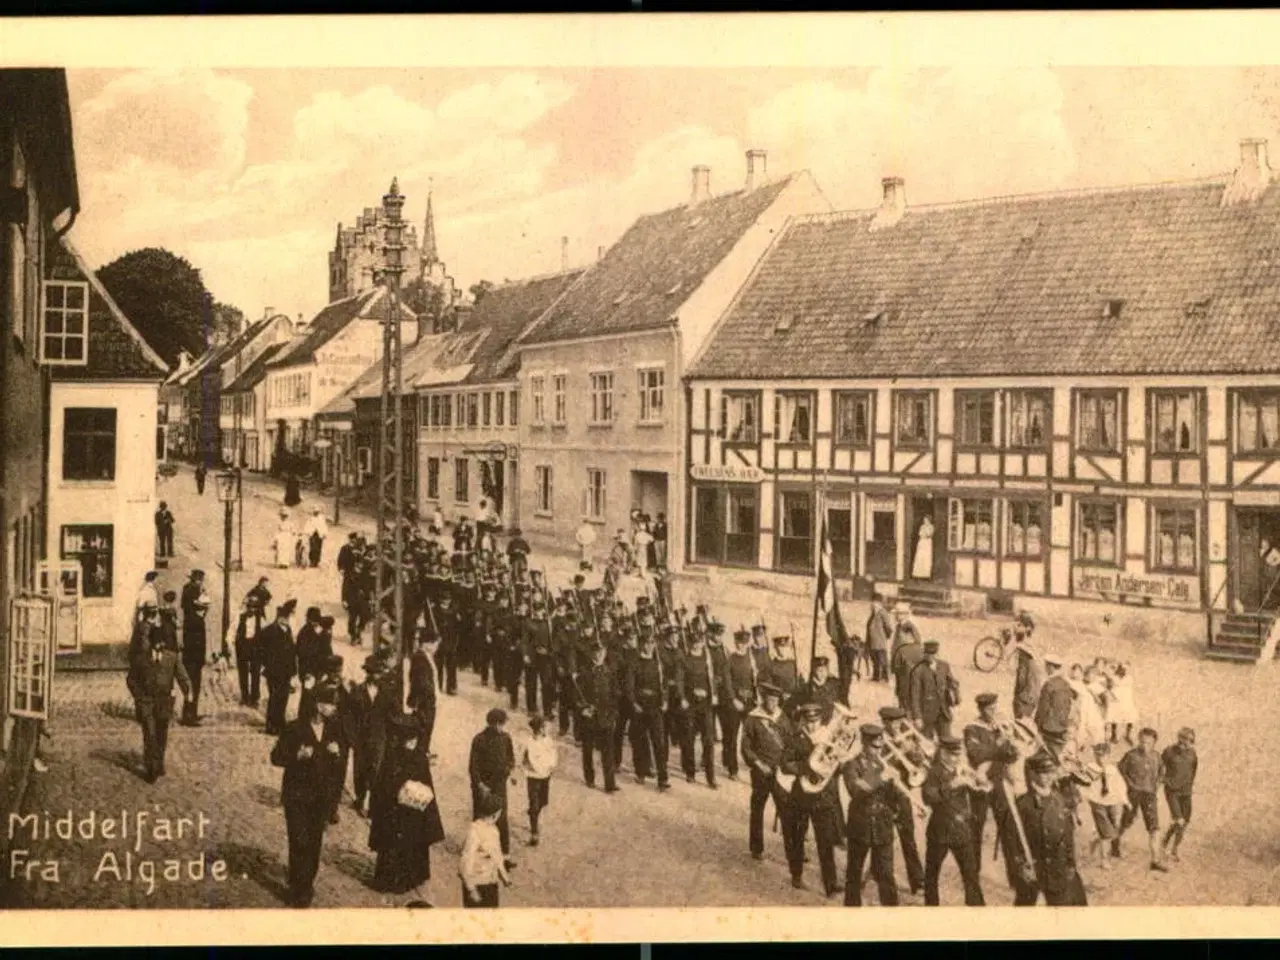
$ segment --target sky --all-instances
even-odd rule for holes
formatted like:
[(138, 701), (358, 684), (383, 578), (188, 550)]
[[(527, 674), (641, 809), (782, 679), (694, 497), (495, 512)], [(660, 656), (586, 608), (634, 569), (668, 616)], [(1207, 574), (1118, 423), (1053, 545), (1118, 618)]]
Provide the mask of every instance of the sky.
[(431, 182), (440, 255), (463, 290), (480, 279), (499, 282), (558, 270), (565, 236), (571, 266), (589, 262), (637, 217), (688, 201), (692, 166), (709, 165), (713, 194), (742, 188), (748, 148), (767, 150), (769, 177), (808, 168), (835, 209), (868, 208), (878, 203), (882, 176), (903, 176), (909, 205), (1032, 192), (1193, 178), (1231, 172), (1238, 159), (1240, 138), (1265, 136), (1280, 151), (1280, 69), (1211, 67), (1004, 67), (963, 64), (941, 69), (652, 68), (182, 69), (67, 71), (83, 209), (71, 237), (98, 267), (134, 248), (162, 245), (198, 266), (214, 296), (257, 318), (266, 308), (311, 317), (327, 300), (327, 259), (339, 223), (351, 224), (365, 207), (377, 206), (394, 175), (407, 199), (405, 216), (420, 229)]

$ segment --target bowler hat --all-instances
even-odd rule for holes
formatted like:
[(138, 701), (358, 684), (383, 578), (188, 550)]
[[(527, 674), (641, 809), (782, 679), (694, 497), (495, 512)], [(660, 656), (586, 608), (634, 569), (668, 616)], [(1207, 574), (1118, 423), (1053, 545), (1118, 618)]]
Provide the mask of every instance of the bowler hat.
[(887, 722), (906, 719), (906, 712), (900, 707), (892, 705), (888, 705), (880, 708), (879, 713), (881, 720)]

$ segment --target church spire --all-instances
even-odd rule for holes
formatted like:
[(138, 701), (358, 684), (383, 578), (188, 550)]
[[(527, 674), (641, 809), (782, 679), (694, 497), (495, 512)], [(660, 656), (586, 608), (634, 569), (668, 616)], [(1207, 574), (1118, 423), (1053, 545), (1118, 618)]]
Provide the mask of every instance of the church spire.
[(432, 201), (433, 185), (433, 178), (429, 178), (428, 194), (424, 228), (421, 245), (421, 258), (424, 266), (428, 267), (439, 262), (435, 231)]

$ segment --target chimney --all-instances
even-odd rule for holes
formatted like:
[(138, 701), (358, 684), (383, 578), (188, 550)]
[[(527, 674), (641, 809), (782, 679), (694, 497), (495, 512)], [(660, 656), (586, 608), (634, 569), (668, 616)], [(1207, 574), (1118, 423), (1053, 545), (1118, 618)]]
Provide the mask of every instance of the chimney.
[(1248, 138), (1240, 141), (1240, 163), (1224, 192), (1221, 203), (1225, 206), (1252, 202), (1261, 197), (1273, 179), (1273, 172), (1269, 165), (1266, 139)]
[(760, 149), (751, 149), (746, 152), (747, 172), (745, 189), (749, 192), (759, 184), (764, 182), (767, 176), (767, 151)]
[(568, 269), (568, 254), (569, 238), (566, 236), (561, 236), (561, 264), (560, 269), (562, 273)]
[(710, 167), (702, 165), (692, 167), (692, 193), (690, 207), (710, 199)]
[(873, 231), (893, 226), (899, 222), (906, 213), (905, 183), (902, 177), (887, 177), (882, 179), (883, 196), (881, 204), (874, 217), (869, 229)]
[(602, 245), (598, 246), (597, 255), (598, 262), (604, 258), (606, 247)]

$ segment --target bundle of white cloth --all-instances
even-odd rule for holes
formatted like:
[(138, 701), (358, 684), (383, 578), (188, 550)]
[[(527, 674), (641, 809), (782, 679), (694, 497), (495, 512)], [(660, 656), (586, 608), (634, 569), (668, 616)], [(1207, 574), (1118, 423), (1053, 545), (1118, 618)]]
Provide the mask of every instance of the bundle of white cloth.
[(408, 780), (402, 786), (397, 797), (397, 802), (401, 805), (420, 811), (425, 809), (435, 800), (433, 790), (426, 784), (413, 780)]

